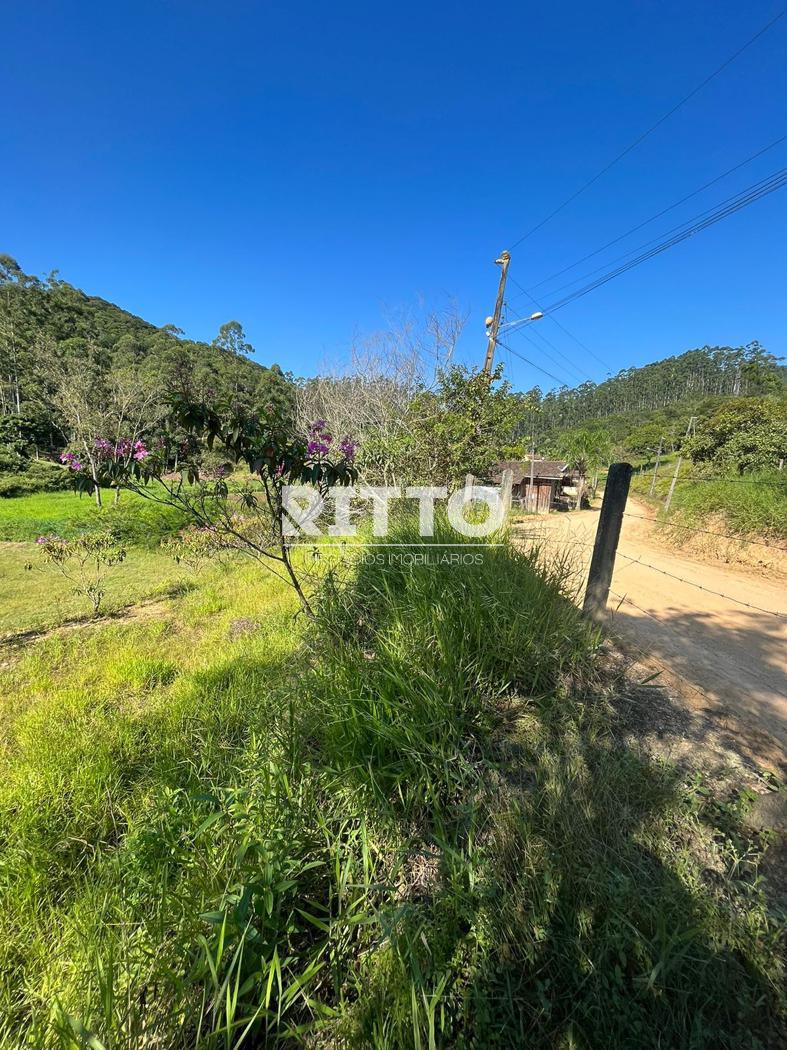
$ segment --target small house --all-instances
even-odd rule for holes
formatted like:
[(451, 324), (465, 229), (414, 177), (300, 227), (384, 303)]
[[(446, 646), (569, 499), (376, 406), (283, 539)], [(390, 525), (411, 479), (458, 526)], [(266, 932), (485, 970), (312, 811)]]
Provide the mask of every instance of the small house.
[(572, 469), (563, 461), (534, 458), (531, 465), (531, 460), (515, 460), (499, 462), (494, 469), (494, 478), (499, 483), (505, 470), (512, 470), (512, 503), (531, 513), (545, 513), (557, 509), (567, 509), (575, 499), (578, 479), (577, 472)]

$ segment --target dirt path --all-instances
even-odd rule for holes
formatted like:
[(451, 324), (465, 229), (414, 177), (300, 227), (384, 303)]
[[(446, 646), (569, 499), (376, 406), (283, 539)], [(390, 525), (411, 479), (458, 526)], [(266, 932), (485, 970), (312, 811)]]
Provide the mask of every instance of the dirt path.
[[(723, 718), (726, 713), (752, 737), (763, 732), (774, 737), (787, 752), (787, 587), (783, 579), (765, 579), (747, 572), (695, 561), (660, 544), (651, 521), (638, 518), (624, 518), (609, 603), (612, 631), (653, 657), (668, 682), (670, 673), (691, 686)], [(597, 509), (535, 518), (516, 528), (522, 538), (543, 536), (550, 550), (566, 552), (584, 581), (599, 518)], [(629, 509), (650, 519), (650, 511), (645, 504), (630, 499)], [(760, 610), (784, 613), (781, 617)]]

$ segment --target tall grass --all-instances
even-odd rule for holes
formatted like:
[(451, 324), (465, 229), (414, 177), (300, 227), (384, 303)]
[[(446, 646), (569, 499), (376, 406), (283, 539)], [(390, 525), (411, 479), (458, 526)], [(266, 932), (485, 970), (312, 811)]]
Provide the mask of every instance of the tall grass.
[[(685, 478), (676, 485), (668, 518), (663, 519), (685, 525), (701, 526), (712, 517), (721, 518), (727, 531), (743, 536), (752, 535), (782, 539), (787, 538), (787, 472), (769, 472), (762, 474), (752, 474), (737, 478), (721, 478), (692, 481)], [(657, 482), (655, 496), (661, 503), (666, 497), (674, 469), (669, 465)], [(647, 475), (633, 480), (632, 491), (641, 496), (649, 494), (650, 480)], [(683, 474), (690, 473), (690, 464)]]
[[(460, 1046), (729, 1047), (776, 1045), (781, 1023), (779, 925), (769, 911), (757, 875), (758, 845), (744, 846), (739, 826), (713, 824), (713, 814), (675, 773), (616, 743), (598, 664), (600, 637), (568, 601), (559, 569), (504, 546), (483, 550), (479, 564), (440, 564), (437, 544), (431, 564), (361, 564), (344, 580), (329, 561), (316, 626), (295, 617), (291, 593), (250, 566), (208, 579), (174, 603), (166, 623), (81, 629), (36, 645), (11, 672), (3, 710), (0, 867), (0, 1045), (208, 1048), (273, 1045), (412, 1047)], [(396, 542), (417, 540), (402, 524)]]

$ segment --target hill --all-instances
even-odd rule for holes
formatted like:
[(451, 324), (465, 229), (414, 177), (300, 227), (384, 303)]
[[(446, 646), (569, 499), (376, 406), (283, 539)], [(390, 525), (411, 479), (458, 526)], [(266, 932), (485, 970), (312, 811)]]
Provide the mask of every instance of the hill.
[(208, 391), (220, 399), (236, 399), (252, 405), (291, 397), (292, 383), (277, 365), (262, 366), (247, 356), (254, 350), (246, 341), (238, 321), (227, 322), (211, 344), (186, 339), (183, 332), (173, 325), (158, 327), (106, 300), (89, 295), (52, 274), (43, 279), (26, 273), (9, 255), (0, 255), (0, 455), (5, 455), (0, 471), (33, 455), (54, 455), (69, 441), (69, 423), (58, 404), (58, 390), (65, 374), (78, 374), (102, 394), (101, 405), (92, 409), (108, 412), (113, 378), (132, 373), (153, 403), (163, 401), (174, 386)]
[(534, 419), (522, 418), (521, 430), (534, 427), (537, 440), (546, 449), (556, 451), (579, 430), (603, 430), (612, 446), (635, 456), (644, 455), (662, 440), (665, 450), (678, 448), (690, 417), (708, 417), (731, 399), (758, 397), (783, 397), (787, 391), (787, 369), (779, 365), (780, 360), (755, 341), (743, 347), (706, 347), (694, 349), (636, 368), (624, 369), (600, 383), (587, 382), (574, 388), (564, 387), (546, 394), (535, 388), (526, 395), (538, 408)]

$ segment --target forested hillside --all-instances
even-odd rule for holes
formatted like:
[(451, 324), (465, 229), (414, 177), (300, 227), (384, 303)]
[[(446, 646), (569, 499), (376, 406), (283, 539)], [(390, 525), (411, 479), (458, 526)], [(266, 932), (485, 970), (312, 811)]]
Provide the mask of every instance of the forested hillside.
[(189, 340), (173, 324), (159, 328), (101, 298), (90, 296), (52, 274), (43, 279), (27, 274), (8, 254), (0, 257), (0, 472), (21, 466), (33, 455), (51, 455), (67, 445), (77, 425), (75, 416), (92, 419), (94, 427), (115, 434), (128, 428), (143, 406), (147, 431), (174, 387), (252, 405), (291, 398), (291, 384), (276, 364), (264, 368), (248, 357), (253, 349), (246, 341), (239, 322), (229, 321), (211, 344)]
[(779, 366), (779, 360), (755, 341), (744, 347), (707, 347), (696, 349), (637, 368), (624, 369), (599, 384), (588, 382), (573, 388), (564, 387), (543, 395), (538, 388), (534, 391), (539, 399), (540, 432), (547, 434), (615, 416), (628, 417), (633, 427), (646, 420), (646, 415), (676, 405), (710, 405), (718, 398), (775, 394), (787, 388), (787, 370)]

